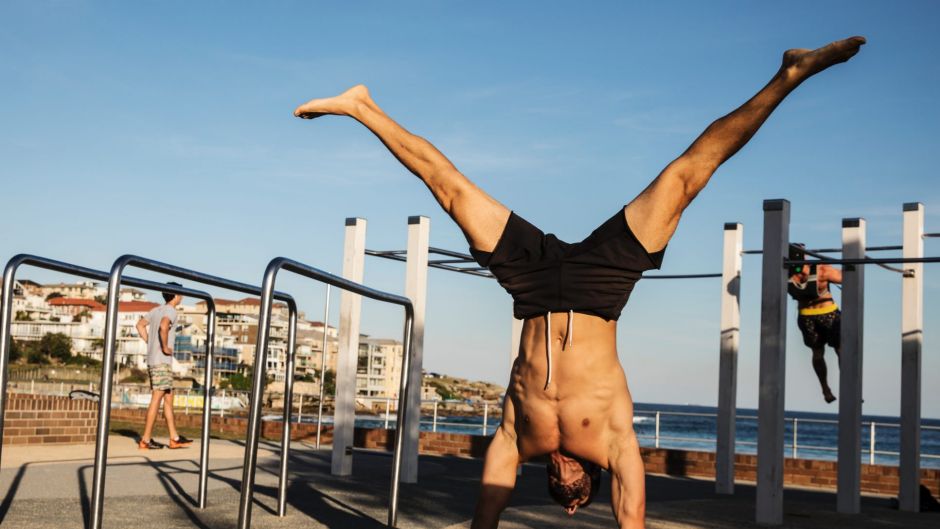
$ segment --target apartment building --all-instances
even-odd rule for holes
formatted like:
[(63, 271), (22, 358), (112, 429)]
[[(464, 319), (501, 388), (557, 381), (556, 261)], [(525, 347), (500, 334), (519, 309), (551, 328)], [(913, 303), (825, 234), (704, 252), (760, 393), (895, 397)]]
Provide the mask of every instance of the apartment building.
[(357, 370), (357, 393), (362, 396), (397, 398), (402, 366), (402, 357), (403, 346), (401, 342), (391, 339), (360, 337)]

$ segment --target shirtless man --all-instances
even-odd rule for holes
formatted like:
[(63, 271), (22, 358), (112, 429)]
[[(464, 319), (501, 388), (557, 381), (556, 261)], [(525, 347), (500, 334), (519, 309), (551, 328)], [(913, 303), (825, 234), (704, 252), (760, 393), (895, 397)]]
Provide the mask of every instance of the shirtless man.
[[(834, 349), (838, 359), (840, 352), (841, 324), (841, 312), (838, 308), (829, 289), (829, 283), (842, 284), (842, 272), (828, 264), (797, 266), (790, 270), (791, 275), (788, 284), (788, 294), (798, 302), (798, 326), (803, 336), (804, 344), (812, 350), (812, 365), (820, 383), (824, 398), (827, 403), (831, 403), (837, 399), (828, 384), (826, 363), (824, 357), (826, 344)], [(790, 245), (791, 260), (800, 260), (804, 258), (800, 245)]]
[(473, 529), (495, 528), (514, 488), (518, 464), (533, 457), (549, 455), (548, 476), (551, 495), (571, 514), (591, 500), (598, 487), (601, 467), (612, 474), (612, 510), (621, 528), (643, 528), (645, 507), (644, 469), (632, 420), (632, 401), (616, 349), (616, 321), (642, 271), (659, 267), (666, 244), (674, 232), (683, 211), (706, 184), (716, 169), (748, 142), (780, 102), (807, 78), (856, 54), (865, 40), (854, 36), (816, 50), (795, 49), (784, 52), (782, 65), (765, 87), (742, 106), (711, 124), (682, 155), (668, 165), (644, 191), (583, 241), (571, 245), (538, 230), (478, 188), (429, 142), (406, 131), (377, 106), (364, 86), (357, 86), (336, 97), (312, 100), (296, 108), (295, 116), (310, 119), (329, 114), (352, 117), (373, 132), (407, 169), (420, 178), (466, 236), (475, 258), (494, 273), (502, 286), (513, 296), (515, 316), (524, 320), (519, 356), (513, 368), (501, 424), (487, 450), (480, 494), (472, 525)]

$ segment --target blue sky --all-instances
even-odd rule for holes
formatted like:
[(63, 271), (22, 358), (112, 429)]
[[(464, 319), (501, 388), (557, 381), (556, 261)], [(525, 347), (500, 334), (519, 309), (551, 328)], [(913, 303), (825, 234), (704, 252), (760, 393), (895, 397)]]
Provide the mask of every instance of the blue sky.
[[(341, 271), (343, 220), (350, 215), (368, 218), (368, 248), (404, 248), (408, 214), (431, 217), (431, 245), (466, 251), (466, 242), (419, 182), (396, 163), (369, 133), (350, 120), (330, 118), (309, 122), (291, 118), (296, 104), (364, 82), (388, 113), (435, 144), (481, 187), (543, 229), (569, 241), (578, 241), (636, 194), (710, 122), (745, 101), (769, 79), (787, 47), (815, 47), (852, 34), (866, 35), (870, 42), (855, 59), (805, 83), (783, 104), (749, 145), (724, 167), (686, 213), (666, 255), (663, 273), (719, 272), (723, 222), (742, 221), (748, 249), (760, 246), (762, 199), (783, 197), (792, 200), (793, 239), (813, 245), (839, 245), (842, 217), (865, 217), (870, 244), (898, 244), (902, 202), (922, 201), (927, 209), (927, 231), (940, 231), (940, 191), (935, 172), (940, 109), (937, 102), (940, 8), (935, 2), (854, 2), (760, 4), (740, 2), (594, 3), (383, 2), (249, 5), (231, 3), (5, 2), (0, 7), (0, 183), (5, 199), (0, 214), (0, 259), (25, 251), (106, 269), (118, 254), (134, 253), (257, 283), (268, 259), (283, 254), (334, 272)], [(719, 282), (709, 280), (640, 282), (619, 323), (619, 351), (636, 401), (715, 404), (717, 396)], [(494, 282), (432, 270), (429, 288), (425, 366), (430, 370), (506, 383), (509, 360), (511, 301)], [(867, 275), (864, 412), (896, 416), (899, 406), (900, 280), (891, 273), (873, 268)], [(756, 406), (760, 258), (745, 257), (738, 404)], [(925, 293), (924, 412), (940, 417), (940, 278), (928, 267)], [(836, 411), (824, 404), (792, 316), (788, 341), (787, 408)], [(365, 302), (363, 330), (378, 336), (399, 336), (400, 311)], [(403, 291), (404, 271), (398, 263), (368, 260), (365, 282), (395, 292)], [(285, 275), (279, 286), (297, 295), (311, 319), (321, 319), (323, 288)], [(23, 276), (51, 280), (51, 275), (25, 270)], [(927, 255), (939, 253), (936, 243), (927, 241)]]

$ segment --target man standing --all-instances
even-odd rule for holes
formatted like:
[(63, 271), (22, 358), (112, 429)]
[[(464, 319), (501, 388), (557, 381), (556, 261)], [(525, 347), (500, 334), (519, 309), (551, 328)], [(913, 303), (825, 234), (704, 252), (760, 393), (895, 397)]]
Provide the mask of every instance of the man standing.
[[(838, 358), (840, 353), (841, 313), (829, 289), (829, 283), (841, 284), (842, 278), (841, 271), (827, 264), (795, 266), (791, 269), (788, 290), (789, 295), (798, 302), (798, 326), (803, 336), (804, 344), (812, 350), (812, 365), (820, 383), (824, 398), (828, 404), (837, 399), (828, 384), (826, 363), (824, 357), (826, 344), (834, 349)], [(803, 246), (798, 243), (790, 246), (790, 257), (794, 260), (800, 260), (804, 258)]]
[[(167, 446), (152, 439), (152, 430), (159, 411), (161, 400), (164, 404), (164, 413), (170, 437), (169, 449), (184, 448), (192, 444), (191, 440), (179, 435), (176, 429), (173, 412), (172, 375), (173, 344), (175, 340), (175, 328), (177, 317), (176, 307), (182, 302), (182, 296), (165, 292), (162, 295), (166, 303), (151, 310), (146, 317), (141, 318), (136, 325), (139, 335), (147, 344), (148, 371), (152, 392), (151, 398), (146, 418), (145, 428), (139, 443), (139, 449), (161, 449)], [(178, 286), (182, 286), (176, 283), (169, 283)]]

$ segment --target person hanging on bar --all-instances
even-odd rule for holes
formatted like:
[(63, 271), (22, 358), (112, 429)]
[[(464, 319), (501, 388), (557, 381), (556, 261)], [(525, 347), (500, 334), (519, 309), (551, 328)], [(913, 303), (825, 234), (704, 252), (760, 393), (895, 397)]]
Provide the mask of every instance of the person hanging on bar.
[[(163, 291), (162, 296), (166, 304), (154, 308), (138, 321), (136, 327), (140, 337), (147, 345), (148, 372), (151, 388), (151, 398), (146, 417), (145, 427), (139, 442), (139, 449), (162, 449), (168, 446), (152, 439), (152, 432), (162, 400), (169, 437), (169, 448), (174, 449), (188, 447), (193, 441), (178, 434), (173, 413), (172, 372), (173, 347), (177, 315), (176, 307), (182, 302), (183, 296)], [(177, 286), (182, 286), (177, 283), (168, 283)]]
[(616, 348), (617, 320), (643, 270), (658, 268), (684, 210), (708, 182), (715, 170), (745, 145), (787, 95), (808, 78), (855, 55), (866, 40), (855, 36), (815, 50), (794, 49), (784, 52), (782, 64), (767, 85), (742, 106), (711, 124), (683, 154), (669, 164), (641, 193), (581, 242), (567, 243), (538, 229), (477, 187), (429, 142), (408, 132), (382, 111), (362, 84), (334, 97), (312, 100), (296, 108), (295, 116), (310, 119), (328, 115), (350, 116), (372, 131), (399, 161), (428, 187), (435, 198), (462, 230), (477, 261), (489, 269), (513, 298), (515, 317), (524, 320), (518, 357), (513, 366), (501, 423), (487, 450), (479, 499), (471, 528), (495, 528), (515, 486), (517, 466), (524, 461), (547, 455), (547, 483), (550, 496), (570, 514), (590, 503), (599, 489), (602, 468), (611, 472), (611, 506), (620, 527), (643, 528), (645, 515), (644, 467), (633, 425), (633, 403)]
[[(797, 265), (791, 268), (788, 284), (788, 294), (798, 302), (798, 326), (802, 334), (804, 344), (812, 350), (812, 366), (819, 380), (825, 402), (830, 403), (837, 400), (828, 383), (827, 366), (824, 356), (826, 344), (833, 348), (838, 358), (840, 357), (841, 313), (829, 289), (829, 283), (842, 284), (842, 271), (824, 263), (819, 265)], [(804, 246), (798, 243), (790, 244), (789, 256), (791, 260), (805, 260)]]

